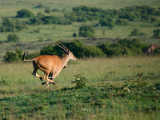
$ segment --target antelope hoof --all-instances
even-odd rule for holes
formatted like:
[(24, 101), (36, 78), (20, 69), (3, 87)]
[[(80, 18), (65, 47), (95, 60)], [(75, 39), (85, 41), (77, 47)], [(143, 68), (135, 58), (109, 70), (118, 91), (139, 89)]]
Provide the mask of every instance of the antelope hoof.
[(43, 81), (43, 79), (44, 78), (40, 77), (40, 80)]
[(47, 84), (47, 82), (42, 82), (42, 86), (43, 85)]

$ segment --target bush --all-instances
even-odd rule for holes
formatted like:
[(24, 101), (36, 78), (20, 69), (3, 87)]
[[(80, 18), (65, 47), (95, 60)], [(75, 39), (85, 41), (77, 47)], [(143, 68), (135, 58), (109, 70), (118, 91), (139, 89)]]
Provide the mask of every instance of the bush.
[(82, 88), (86, 86), (86, 81), (87, 79), (81, 75), (79, 74), (77, 75), (75, 75), (75, 81), (71, 83), (76, 83), (76, 87), (75, 88), (77, 89)]
[(84, 57), (104, 57), (105, 55), (102, 50), (94, 46), (88, 45), (86, 45), (83, 50), (84, 53)]
[(10, 32), (19, 31), (25, 28), (25, 23), (18, 20), (19, 19), (14, 19), (4, 18), (2, 20), (2, 25), (0, 27), (0, 32)]
[(15, 49), (15, 52), (13, 52), (7, 51), (5, 55), (3, 57), (3, 61), (6, 62), (16, 62), (21, 60), (22, 58), (22, 51), (18, 49)]
[(50, 13), (51, 11), (51, 9), (50, 8), (46, 8), (45, 11), (45, 13)]
[(127, 22), (121, 19), (117, 19), (116, 22), (117, 25), (127, 25)]
[(14, 34), (9, 34), (7, 38), (7, 41), (5, 42), (18, 42), (19, 40), (19, 38), (16, 34), (12, 33)]
[(29, 19), (29, 20), (28, 24), (39, 25), (42, 23), (41, 19), (37, 17), (36, 17)]
[(19, 10), (17, 13), (16, 17), (21, 18), (30, 18), (34, 16), (34, 14), (30, 11), (26, 9), (21, 9), (23, 10)]
[(110, 57), (115, 56), (121, 56), (124, 55), (122, 56), (126, 55), (124, 56), (128, 55), (126, 56), (132, 55), (143, 54), (143, 52), (147, 47), (148, 46), (140, 41), (141, 40), (135, 39), (130, 40), (126, 39), (122, 39), (124, 40), (120, 40), (118, 43), (108, 44), (102, 44), (98, 46), (106, 55)]
[(73, 37), (77, 37), (77, 34), (75, 33), (73, 33)]
[(42, 17), (41, 21), (42, 20), (44, 24), (57, 24), (58, 22), (58, 18), (54, 16), (46, 16)]
[(158, 39), (160, 38), (160, 29), (155, 29), (157, 30), (153, 30), (153, 34), (154, 33), (152, 37)]
[(80, 27), (79, 30), (79, 36), (84, 37), (94, 37), (95, 33), (95, 32), (94, 28), (89, 26), (84, 25)]
[[(84, 43), (78, 40), (73, 40), (75, 41), (67, 42), (60, 42), (64, 45), (71, 51), (72, 51), (74, 55), (78, 58), (91, 57), (102, 57), (106, 55), (98, 48), (94, 46), (88, 46), (87, 44), (87, 46), (83, 44)], [(47, 46), (41, 49), (40, 54), (42, 55), (46, 54), (51, 55), (57, 55), (61, 57), (63, 54), (63, 50), (57, 46), (53, 46), (49, 45), (50, 46)]]
[(139, 34), (139, 30), (135, 28), (135, 29), (132, 30), (130, 36), (138, 36)]
[(32, 59), (40, 55), (40, 54), (36, 52), (34, 53), (29, 53), (31, 54), (27, 53), (25, 57), (27, 59)]
[(107, 19), (102, 18), (99, 20), (99, 24), (102, 26), (108, 26), (109, 28), (113, 28), (114, 24), (112, 18), (110, 17), (105, 18)]

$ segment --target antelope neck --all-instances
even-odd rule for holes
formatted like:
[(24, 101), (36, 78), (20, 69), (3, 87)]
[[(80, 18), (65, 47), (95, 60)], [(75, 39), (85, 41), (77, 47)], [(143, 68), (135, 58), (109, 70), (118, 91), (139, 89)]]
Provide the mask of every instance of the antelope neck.
[(67, 64), (69, 60), (69, 55), (65, 55), (61, 58), (62, 64), (62, 68), (67, 65)]

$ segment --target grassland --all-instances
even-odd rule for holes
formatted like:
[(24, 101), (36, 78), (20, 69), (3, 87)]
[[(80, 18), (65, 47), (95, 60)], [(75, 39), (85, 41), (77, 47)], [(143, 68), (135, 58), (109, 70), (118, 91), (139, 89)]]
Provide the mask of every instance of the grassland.
[[(160, 56), (138, 56), (136, 57), (101, 58), (80, 59), (75, 62), (70, 62), (66, 69), (61, 72), (59, 76), (55, 79), (56, 85), (52, 85), (47, 89), (41, 85), (41, 81), (37, 78), (31, 75), (33, 68), (31, 63), (4, 63), (0, 62), (0, 119), (9, 120), (16, 120), (20, 119), (25, 120), (63, 120), (61, 119), (76, 120), (76, 119), (83, 120), (104, 120), (102, 119), (111, 120), (159, 120), (160, 118), (160, 60)], [(0, 0), (0, 25), (3, 17), (8, 17), (13, 20), (17, 11), (25, 8), (31, 10), (36, 15), (39, 11), (46, 15), (53, 15), (60, 16), (66, 13), (71, 12), (72, 8), (81, 5), (83, 5), (105, 9), (117, 9), (135, 5), (147, 5), (153, 7), (158, 8), (160, 4), (160, 0), (49, 0), (45, 1), (39, 0)], [(86, 24), (95, 25), (97, 21), (90, 22), (79, 22), (81, 23), (74, 22), (70, 25), (46, 25), (42, 24), (38, 26), (36, 25), (27, 25), (26, 29), (15, 33), (19, 36), (20, 41), (16, 43), (3, 43), (11, 32), (0, 33), (0, 61), (1, 61), (6, 51), (12, 51), (16, 48), (20, 48), (22, 51), (33, 52), (38, 52), (42, 47), (50, 44), (54, 44), (58, 40), (64, 40), (83, 39), (85, 38), (79, 37), (73, 38), (72, 33), (78, 33), (79, 25)], [(153, 30), (156, 29), (155, 24), (147, 22), (134, 21), (136, 22), (128, 22), (128, 24), (124, 26), (116, 25), (113, 29), (109, 29), (106, 27), (96, 27), (96, 38), (106, 38), (106, 40), (100, 41), (86, 40), (82, 40), (88, 44), (95, 44), (99, 42), (112, 42), (113, 39), (129, 37), (130, 32), (135, 28), (146, 35), (138, 37), (146, 43), (155, 43), (160, 44), (159, 39), (152, 38)], [(82, 88), (77, 89), (75, 84), (71, 83), (76, 80), (74, 75), (78, 75), (79, 74), (86, 78), (85, 84), (87, 85)], [(44, 12), (44, 11), (46, 7), (59, 10), (48, 14)], [(39, 29), (39, 33), (34, 32)], [(18, 19), (24, 21), (27, 19)], [(38, 73), (44, 75), (41, 71)], [(42, 6), (38, 8), (37, 6)]]
[[(159, 98), (160, 88), (160, 65), (159, 56), (155, 57), (136, 57), (116, 58), (86, 59), (78, 60), (75, 62), (70, 62), (66, 69), (65, 68), (55, 80), (56, 85), (52, 85), (47, 89), (41, 85), (41, 81), (31, 75), (33, 67), (31, 63), (23, 63), (1, 64), (0, 75), (0, 109), (0, 113), (1, 119), (93, 119), (98, 120), (102, 119), (117, 120), (122, 119), (151, 120), (149, 119), (157, 120), (160, 118), (159, 114), (160, 106)], [(74, 76), (78, 74), (80, 74), (88, 80), (85, 80), (86, 86), (82, 88), (78, 89), (75, 88), (76, 85), (71, 83), (76, 80)], [(39, 74), (43, 74), (41, 71)]]
[[(124, 8), (124, 7), (137, 5), (139, 6), (143, 5), (147, 5), (153, 7), (158, 8), (160, 3), (159, 0), (140, 0), (142, 1), (136, 0), (102, 0), (97, 1), (95, 0), (85, 0), (87, 1), (81, 0), (68, 0), (70, 1), (62, 0), (61, 1), (55, 0), (49, 0), (45, 1), (37, 0), (32, 1), (30, 0), (24, 1), (26, 0), (8, 0), (4, 1), (0, 1), (0, 22), (2, 22), (2, 18), (4, 17), (8, 17), (12, 19), (16, 16), (17, 11), (25, 8), (31, 10), (34, 14), (35, 15), (39, 12), (41, 12), (46, 15), (52, 15), (61, 16), (65, 13), (71, 12), (72, 8), (78, 6), (83, 5), (100, 8), (105, 9), (115, 9)], [(38, 44), (42, 44), (39, 46), (43, 46), (47, 44), (53, 43), (58, 40), (64, 40), (83, 39), (80, 37), (74, 38), (72, 33), (77, 33), (78, 35), (78, 30), (81, 24), (89, 24), (93, 25), (97, 23), (97, 21), (93, 21), (91, 22), (79, 22), (81, 23), (74, 22), (70, 25), (54, 25), (56, 24), (48, 25), (44, 25), (42, 24), (38, 26), (36, 25), (30, 26), (32, 25), (27, 25), (27, 28), (21, 31), (15, 33), (19, 36), (20, 40), (19, 44), (26, 44), (29, 46), (33, 42)], [(134, 22), (128, 22), (128, 25), (124, 26), (120, 26), (116, 25), (113, 29), (109, 29), (106, 27), (96, 27), (96, 33), (95, 37), (98, 38), (116, 39), (117, 38), (125, 38), (129, 37), (130, 33), (135, 28), (139, 29), (139, 31), (144, 33), (146, 35), (144, 36), (139, 37), (143, 41), (150, 44), (151, 43), (155, 43), (160, 44), (159, 39), (156, 39), (152, 38), (154, 28), (155, 29), (156, 29), (155, 24), (148, 22), (140, 22), (136, 21)], [(1, 61), (3, 56), (7, 50), (13, 50), (15, 49), (14, 45), (4, 43), (0, 43), (0, 57)], [(0, 33), (1, 37), (0, 38), (0, 42), (3, 42), (7, 40), (7, 36), (12, 33), (10, 32), (3, 32), (5, 33)], [(57, 11), (56, 12), (46, 13), (44, 11), (48, 6), (51, 10), (53, 9), (57, 9)], [(33, 52), (37, 51), (42, 48), (30, 48), (29, 51)], [(94, 44), (98, 42), (93, 41), (89, 41), (89, 43)], [(28, 49), (22, 48), (23, 51), (28, 51)], [(38, 29), (39, 33), (34, 32)], [(17, 48), (21, 48), (20, 46), (15, 47)], [(25, 19), (18, 19), (23, 21)], [(97, 41), (99, 42), (106, 42), (104, 41)], [(41, 7), (36, 7), (39, 6)]]

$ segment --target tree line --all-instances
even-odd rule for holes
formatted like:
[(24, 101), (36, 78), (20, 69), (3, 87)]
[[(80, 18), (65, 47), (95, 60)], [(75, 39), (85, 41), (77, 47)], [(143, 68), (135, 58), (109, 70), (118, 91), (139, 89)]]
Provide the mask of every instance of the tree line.
[[(115, 43), (104, 43), (96, 46), (92, 45), (85, 45), (82, 41), (78, 40), (74, 40), (70, 42), (66, 42), (62, 41), (60, 43), (64, 44), (69, 50), (73, 52), (73, 53), (77, 58), (81, 58), (100, 57), (105, 57), (124, 56), (130, 56), (143, 55), (145, 54), (145, 50), (150, 46), (142, 42), (138, 39), (122, 39)], [(33, 58), (39, 55), (57, 55), (61, 57), (64, 53), (63, 50), (56, 45), (49, 45), (42, 48), (39, 53), (34, 53), (28, 54), (27, 53), (26, 58), (29, 59)], [(3, 57), (3, 61), (6, 62), (14, 62), (21, 61), (23, 52), (21, 50), (17, 49), (14, 52), (8, 51), (6, 53)], [(152, 54), (160, 54), (160, 50), (158, 49)]]

